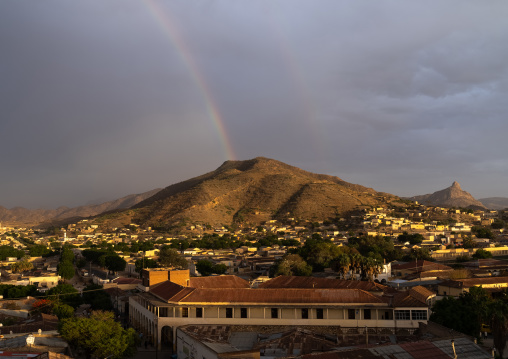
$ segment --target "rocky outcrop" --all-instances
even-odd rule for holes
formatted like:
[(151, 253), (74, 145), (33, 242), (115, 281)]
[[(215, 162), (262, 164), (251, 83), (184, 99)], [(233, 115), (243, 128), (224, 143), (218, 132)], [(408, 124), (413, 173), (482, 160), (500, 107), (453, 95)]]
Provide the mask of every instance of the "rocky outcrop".
[(409, 199), (416, 201), (425, 205), (429, 205), (443, 207), (458, 207), (462, 208), (485, 209), (485, 206), (481, 202), (477, 200), (469, 193), (463, 190), (458, 182), (454, 181), (451, 187), (430, 194), (415, 196)]

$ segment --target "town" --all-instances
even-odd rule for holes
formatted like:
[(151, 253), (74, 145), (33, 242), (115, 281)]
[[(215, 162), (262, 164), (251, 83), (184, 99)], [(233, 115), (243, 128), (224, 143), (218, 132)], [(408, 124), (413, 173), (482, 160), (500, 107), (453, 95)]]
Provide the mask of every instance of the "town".
[[(446, 328), (433, 311), (436, 304), (448, 298), (460, 301), (471, 288), (482, 287), (494, 296), (508, 286), (508, 236), (504, 229), (508, 214), (504, 211), (433, 207), (408, 201), (402, 207), (374, 207), (356, 211), (330, 221), (272, 220), (250, 226), (244, 223), (213, 225), (201, 223), (184, 223), (167, 230), (130, 223), (120, 228), (104, 227), (100, 217), (84, 219), (66, 226), (38, 229), (0, 225), (1, 286), (3, 297), (1, 334), (7, 339), (35, 333), (35, 345), (44, 343), (45, 333), (60, 333), (51, 344), (99, 356), (123, 357), (129, 353), (129, 345), (112, 354), (107, 346), (89, 347), (66, 332), (65, 318), (92, 318), (98, 310), (114, 313), (108, 319), (124, 328), (134, 328), (136, 334), (130, 346), (142, 351), (187, 357), (235, 357), (257, 358), (261, 355), (275, 357), (296, 357), (317, 351), (309, 348), (289, 349), (282, 339), (289, 336), (293, 342), (319, 343), (322, 352), (346, 346), (361, 350), (361, 344), (377, 343), (396, 344), (418, 341), (433, 337), (426, 345), (453, 338), (462, 350), (469, 350), (479, 357), (490, 357), (477, 344), (494, 346), (489, 322), (482, 320), (467, 328)], [(243, 343), (230, 339), (245, 335)]]

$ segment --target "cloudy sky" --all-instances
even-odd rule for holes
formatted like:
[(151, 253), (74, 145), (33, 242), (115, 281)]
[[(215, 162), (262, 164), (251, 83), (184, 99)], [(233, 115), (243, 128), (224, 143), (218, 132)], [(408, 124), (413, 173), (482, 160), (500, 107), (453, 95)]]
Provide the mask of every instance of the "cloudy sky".
[(403, 196), (430, 193), (450, 186), (455, 179), (476, 198), (508, 195), (508, 1), (454, 1), (278, 0), (172, 0), (6, 1), (0, 1), (0, 205), (5, 207), (52, 208), (104, 201), (165, 186), (211, 171), (229, 159), (243, 160), (264, 155), (313, 172), (335, 175), (347, 181)]

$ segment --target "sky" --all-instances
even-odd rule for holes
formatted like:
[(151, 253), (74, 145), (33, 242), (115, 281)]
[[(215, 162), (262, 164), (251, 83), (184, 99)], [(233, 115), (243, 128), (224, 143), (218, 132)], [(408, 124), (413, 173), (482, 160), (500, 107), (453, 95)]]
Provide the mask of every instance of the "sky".
[(49, 0), (33, 2), (2, 0), (0, 4), (0, 207), (51, 208), (97, 203), (167, 186), (214, 170), (227, 160), (245, 160), (263, 155), (312, 172), (338, 176), (344, 180), (401, 196), (427, 194), (450, 186), (455, 180), (476, 198), (508, 196), (508, 1), (454, 1), (280, 0), (91, 0), (83, 1)]

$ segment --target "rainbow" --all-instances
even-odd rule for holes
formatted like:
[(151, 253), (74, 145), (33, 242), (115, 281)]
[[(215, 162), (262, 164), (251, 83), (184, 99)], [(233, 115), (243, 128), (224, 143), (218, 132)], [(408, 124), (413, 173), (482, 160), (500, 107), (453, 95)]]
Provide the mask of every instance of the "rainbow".
[(154, 0), (143, 0), (150, 12), (157, 22), (176, 50), (185, 66), (187, 67), (189, 73), (203, 97), (209, 118), (211, 119), (221, 139), (222, 147), (226, 158), (232, 160), (236, 159), (232, 146), (219, 110), (216, 104), (204, 78), (194, 60), (189, 50), (170, 16), (168, 12), (163, 10)]
[(325, 140), (328, 136), (319, 119), (319, 112), (315, 105), (305, 80), (304, 71), (295, 57), (286, 34), (283, 30), (285, 17), (281, 16), (276, 17), (276, 12), (272, 11), (270, 7), (272, 3), (261, 3), (275, 41), (278, 43), (281, 55), (288, 71), (288, 74), (294, 84), (293, 88), (296, 92), (299, 99), (299, 105), (304, 109), (303, 114), (306, 116), (305, 121), (308, 127), (308, 132), (310, 136), (309, 143), (313, 144), (314, 152), (318, 154), (318, 158), (324, 159), (326, 154), (328, 145)]

